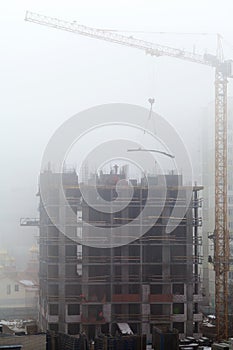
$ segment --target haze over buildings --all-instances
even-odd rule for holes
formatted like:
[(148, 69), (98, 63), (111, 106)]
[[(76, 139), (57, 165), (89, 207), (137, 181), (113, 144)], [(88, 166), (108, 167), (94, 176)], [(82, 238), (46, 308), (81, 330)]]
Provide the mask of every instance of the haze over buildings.
[[(233, 5), (228, 1), (181, 1), (175, 0), (117, 1), (47, 1), (11, 0), (0, 5), (0, 20), (2, 54), (0, 60), (2, 69), (1, 82), (1, 109), (3, 120), (0, 135), (2, 146), (0, 237), (2, 252), (6, 247), (16, 259), (16, 265), (25, 269), (25, 255), (37, 236), (40, 249), (39, 284), (39, 324), (41, 329), (74, 334), (84, 330), (91, 340), (99, 333), (116, 332), (118, 323), (128, 322), (134, 332), (146, 334), (150, 341), (153, 326), (178, 329), (180, 336), (200, 334), (199, 324), (202, 319), (199, 306), (204, 295), (206, 310), (213, 311), (214, 282), (211, 265), (213, 257), (209, 248), (209, 233), (213, 232), (214, 173), (213, 153), (214, 111), (208, 117), (205, 108), (214, 98), (214, 68), (166, 57), (152, 57), (141, 51), (107, 42), (99, 41), (23, 21), (27, 10), (98, 28), (119, 30), (129, 36), (177, 48), (181, 54), (186, 50), (202, 54), (216, 54), (216, 33), (221, 33), (225, 59), (233, 57), (233, 32), (232, 21)], [(71, 116), (96, 106), (122, 103), (146, 107), (149, 121), (151, 117), (149, 98), (154, 98), (153, 111), (162, 116), (181, 137), (191, 156), (194, 177), (191, 184), (192, 200), (185, 215), (180, 217), (174, 231), (167, 236), (166, 225), (178, 218), (171, 211), (177, 196), (177, 182), (184, 180), (186, 161), (174, 171), (167, 159), (163, 163), (153, 159), (150, 167), (137, 172), (132, 165), (124, 164), (124, 158), (117, 159), (124, 168), (120, 171), (110, 162), (100, 170), (93, 159), (77, 172), (77, 165), (90, 144), (101, 152), (101, 141), (119, 136), (120, 142), (132, 135), (126, 127), (111, 126), (82, 139), (71, 157), (64, 158), (63, 168), (64, 192), (57, 186), (61, 169), (55, 170), (56, 162), (51, 159), (41, 167), (41, 161), (44, 150), (59, 126), (68, 121)], [(100, 228), (108, 228), (111, 233), (123, 223), (134, 221), (139, 209), (143, 209), (147, 191), (145, 177), (151, 182), (155, 197), (163, 187), (160, 182), (162, 172), (166, 177), (168, 191), (165, 197), (165, 204), (156, 224), (138, 237), (130, 228), (127, 237), (134, 238), (125, 244), (118, 236), (96, 237), (103, 244), (102, 249), (82, 241), (85, 232), (87, 239), (94, 239), (88, 223)], [(2, 307), (12, 303), (21, 308), (27, 305), (26, 294), (33, 292), (33, 313), (38, 287), (33, 287), (24, 279), (2, 274), (0, 299)], [(133, 193), (129, 207), (116, 214), (98, 211), (102, 196), (106, 201), (117, 200), (115, 179), (120, 179), (119, 189), (124, 194), (122, 202)], [(229, 208), (229, 230), (233, 228), (232, 189), (232, 126), (229, 122), (228, 172)], [(204, 236), (201, 240), (201, 204), (199, 184), (204, 184)], [(18, 221), (25, 216), (31, 218), (38, 227), (21, 228)], [(181, 189), (180, 206), (188, 200), (186, 178)], [(50, 180), (44, 199), (37, 178)], [(205, 157), (201, 158), (202, 118), (208, 119), (203, 134)], [(151, 220), (160, 199), (156, 198), (147, 219)], [(147, 144), (150, 150), (159, 149), (154, 140)], [(140, 218), (133, 228), (142, 230), (144, 224)], [(203, 285), (200, 280), (199, 264), (203, 261)], [(71, 209), (64, 206), (61, 199), (64, 193)], [(233, 95), (232, 82), (228, 82), (228, 95)], [(80, 182), (88, 195), (86, 199), (81, 193)], [(170, 148), (167, 156), (173, 159), (174, 148)], [(141, 139), (145, 130), (143, 125), (137, 137)], [(46, 205), (52, 208), (52, 218), (46, 211)], [(60, 142), (54, 149), (59, 158)], [(98, 192), (94, 191), (93, 184), (97, 179)], [(112, 240), (118, 244), (105, 248)], [(203, 242), (203, 260), (199, 249)], [(159, 125), (155, 124), (152, 130), (155, 134)], [(166, 136), (171, 139), (171, 128)], [(70, 164), (76, 171), (70, 172)], [(52, 220), (57, 217), (57, 226)], [(96, 207), (90, 208), (93, 201)], [(28, 276), (33, 272), (27, 269)]]
[[(204, 67), (174, 60), (168, 58), (156, 59), (130, 49), (99, 42), (24, 22), (25, 10), (30, 10), (69, 20), (76, 20), (91, 26), (120, 28), (132, 30), (140, 30), (178, 32), (221, 32), (230, 43), (232, 37), (231, 12), (231, 3), (227, 1), (220, 2), (216, 1), (194, 2), (176, 1), (142, 2), (138, 1), (116, 2), (99, 1), (97, 5), (92, 2), (60, 1), (25, 1), (17, 2), (12, 0), (1, 4), (1, 40), (3, 51), (1, 58), (2, 75), (1, 86), (3, 125), (1, 129), (2, 158), (1, 193), (2, 204), (1, 221), (1, 242), (12, 250), (19, 261), (22, 252), (26, 251), (33, 241), (29, 239), (37, 230), (25, 231), (19, 227), (17, 219), (26, 215), (32, 217), (37, 216), (37, 206), (34, 194), (37, 189), (37, 181), (43, 150), (54, 130), (66, 119), (81, 110), (97, 104), (112, 102), (125, 102), (148, 106), (147, 99), (152, 96), (156, 99), (155, 110), (166, 117), (180, 133), (192, 154), (195, 167), (199, 164), (197, 141), (200, 130), (198, 121), (202, 118), (202, 109), (208, 101), (213, 100), (214, 89), (213, 80), (213, 71)], [(215, 37), (211, 35), (194, 36), (182, 35), (155, 35), (145, 34), (143, 38), (193, 50), (193, 44), (197, 50), (203, 51), (208, 47), (213, 53), (215, 49)], [(225, 45), (226, 56), (232, 55), (229, 46)], [(11, 238), (13, 234), (17, 247), (11, 247)], [(24, 241), (29, 242), (26, 248)], [(14, 199), (14, 206), (10, 205)]]

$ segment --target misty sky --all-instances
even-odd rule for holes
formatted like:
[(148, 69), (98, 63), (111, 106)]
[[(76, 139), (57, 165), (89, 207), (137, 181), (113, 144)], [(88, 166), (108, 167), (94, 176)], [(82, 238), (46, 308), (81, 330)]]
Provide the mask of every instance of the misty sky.
[[(38, 198), (36, 196), (40, 163), (44, 148), (53, 133), (65, 120), (82, 110), (102, 103), (121, 102), (130, 103), (148, 107), (148, 97), (156, 98), (155, 111), (165, 117), (177, 129), (190, 151), (193, 158), (194, 166), (198, 163), (201, 119), (203, 118), (203, 110), (214, 98), (214, 69), (166, 57), (156, 58), (147, 56), (141, 51), (84, 37), (23, 21), (27, 10), (99, 28), (110, 28), (124, 30), (158, 32), (209, 33), (208, 35), (168, 34), (128, 34), (148, 40), (190, 50), (202, 53), (208, 51), (215, 54), (216, 40), (214, 33), (219, 32), (225, 37), (224, 50), (227, 58), (233, 58), (233, 26), (232, 22), (233, 6), (232, 1), (209, 1), (143, 0), (93, 1), (73, 0), (63, 1), (7, 0), (0, 3), (1, 49), (0, 63), (1, 71), (1, 118), (2, 122), (0, 134), (1, 146), (1, 181), (0, 248), (8, 248), (19, 259), (24, 259), (28, 247), (35, 241), (36, 229), (18, 227), (20, 217), (37, 217)], [(233, 82), (229, 82), (229, 95), (233, 95)]]

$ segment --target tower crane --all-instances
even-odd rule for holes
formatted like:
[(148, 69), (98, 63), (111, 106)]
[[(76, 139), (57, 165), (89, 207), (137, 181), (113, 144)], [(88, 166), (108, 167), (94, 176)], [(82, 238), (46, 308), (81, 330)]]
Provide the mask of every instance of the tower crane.
[(46, 16), (31, 12), (27, 12), (25, 20), (47, 26), (98, 39), (138, 49), (156, 57), (167, 56), (212, 67), (215, 69), (215, 219), (214, 242), (214, 257), (215, 281), (216, 332), (218, 340), (228, 339), (228, 283), (229, 261), (229, 240), (228, 223), (227, 174), (227, 88), (228, 78), (233, 78), (232, 64), (232, 60), (224, 60), (221, 39), (219, 34), (216, 55), (208, 54), (201, 55), (196, 53), (150, 42), (129, 36), (122, 35), (117, 32), (89, 27), (78, 24), (76, 21), (70, 22)]

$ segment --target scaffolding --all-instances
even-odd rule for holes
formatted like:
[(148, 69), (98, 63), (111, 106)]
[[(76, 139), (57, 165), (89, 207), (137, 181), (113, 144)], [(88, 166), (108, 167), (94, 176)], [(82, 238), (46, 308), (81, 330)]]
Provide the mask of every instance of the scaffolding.
[[(159, 217), (153, 216), (153, 207), (159, 204), (160, 200), (156, 196), (159, 187), (154, 186), (155, 195), (151, 202), (151, 216), (148, 218), (158, 220), (147, 233), (128, 244), (122, 246), (102, 249), (79, 244), (66, 236), (53, 224), (45, 209), (45, 203), (40, 203), (39, 237), (40, 255), (40, 273), (39, 320), (42, 330), (48, 329), (71, 334), (77, 334), (80, 330), (85, 331), (89, 338), (93, 338), (100, 331), (106, 334), (113, 331), (116, 322), (128, 322), (135, 333), (146, 334), (150, 339), (153, 326), (166, 325), (170, 328), (177, 328), (181, 335), (192, 335), (199, 332), (199, 326), (202, 316), (199, 312), (198, 305), (201, 300), (200, 287), (200, 279), (198, 265), (202, 261), (199, 248), (202, 242), (199, 230), (202, 223), (200, 212), (202, 201), (198, 194), (202, 187), (196, 185), (192, 188), (193, 198), (184, 218), (173, 218), (179, 224), (171, 234), (166, 234), (166, 225), (176, 201), (177, 187), (173, 186), (168, 187), (168, 195), (165, 201), (164, 209)], [(92, 208), (84, 200), (80, 201), (81, 194), (77, 177), (72, 173), (66, 174), (64, 190), (67, 195), (67, 201), (71, 204), (74, 211), (81, 220), (74, 223), (67, 218), (67, 229), (72, 236), (77, 238), (77, 230), (84, 228), (86, 223), (110, 229), (118, 225), (123, 225), (135, 219), (134, 223), (135, 227), (144, 223), (135, 220), (146, 199), (147, 187), (139, 183), (134, 186), (134, 195), (126, 210), (119, 214), (108, 214), (103, 221), (101, 210), (93, 214)], [(58, 178), (59, 174), (46, 173), (40, 175), (48, 176), (53, 185), (48, 190), (47, 197), (55, 212), (61, 213), (61, 209), (56, 191), (60, 191)], [(97, 185), (102, 197), (112, 200), (115, 195), (115, 186), (102, 183)], [(176, 204), (182, 206), (186, 205), (185, 196), (187, 187), (182, 186), (184, 197)], [(90, 196), (95, 189), (90, 185), (88, 189)], [(174, 183), (178, 182), (175, 177)]]

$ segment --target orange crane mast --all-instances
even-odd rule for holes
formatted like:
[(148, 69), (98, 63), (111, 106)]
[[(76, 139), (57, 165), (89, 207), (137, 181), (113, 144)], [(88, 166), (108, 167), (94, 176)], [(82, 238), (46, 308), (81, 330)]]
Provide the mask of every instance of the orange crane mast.
[(25, 20), (47, 26), (98, 39), (138, 49), (156, 57), (163, 56), (168, 56), (208, 66), (215, 68), (215, 220), (214, 245), (215, 292), (216, 322), (217, 340), (228, 339), (228, 283), (229, 261), (229, 242), (228, 219), (227, 177), (227, 88), (228, 78), (232, 78), (232, 60), (224, 60), (220, 34), (218, 36), (217, 55), (206, 54), (202, 55), (179, 49), (157, 44), (129, 36), (122, 35), (114, 31), (104, 30), (80, 25), (76, 21), (70, 22), (30, 12), (27, 12)]

